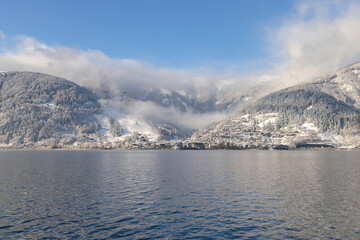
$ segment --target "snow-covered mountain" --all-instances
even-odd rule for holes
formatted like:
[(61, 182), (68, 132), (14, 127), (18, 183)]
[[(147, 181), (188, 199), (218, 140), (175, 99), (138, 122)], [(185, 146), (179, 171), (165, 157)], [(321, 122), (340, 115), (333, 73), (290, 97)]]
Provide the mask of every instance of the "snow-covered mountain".
[(174, 91), (170, 91), (165, 89), (159, 88), (152, 88), (148, 90), (147, 90), (144, 94), (140, 99), (144, 101), (151, 101), (159, 105), (160, 106), (167, 108), (173, 108), (182, 112), (195, 112), (199, 110), (195, 108), (195, 107), (190, 99), (186, 96), (182, 95), (179, 93)]
[(360, 63), (355, 63), (336, 72), (336, 73), (320, 78), (315, 79), (311, 82), (307, 84), (303, 84), (298, 86), (298, 88), (302, 88), (310, 90), (316, 90), (321, 91), (328, 94), (332, 96), (338, 100), (345, 103), (350, 106), (355, 108), (360, 109)]
[(77, 139), (83, 138), (86, 135), (94, 134), (100, 129), (100, 125), (94, 115), (101, 113), (101, 107), (98, 101), (98, 96), (89, 90), (64, 79), (44, 74), (28, 72), (1, 72), (0, 77), (0, 145), (15, 146), (41, 144), (45, 141), (47, 145), (72, 143)]
[(43, 146), (58, 146), (73, 145), (82, 147), (110, 142), (119, 142), (135, 135), (145, 136), (148, 141), (153, 141), (161, 139), (181, 139), (191, 135), (191, 130), (162, 118), (171, 105), (160, 106), (161, 110), (165, 111), (161, 116), (158, 105), (151, 101), (143, 100), (130, 97), (127, 93), (123, 92), (116, 94), (99, 89), (95, 91), (79, 86), (74, 83), (64, 79), (45, 74), (29, 72), (0, 72), (0, 147)]
[(159, 88), (152, 88), (147, 90), (143, 93), (138, 95), (132, 95), (131, 97), (138, 100), (152, 102), (162, 107), (171, 108), (179, 112), (196, 113), (203, 113), (220, 112), (233, 113), (239, 110), (243, 107), (251, 103), (259, 97), (262, 93), (260, 84), (250, 88), (243, 88), (240, 86), (225, 88), (221, 88), (215, 89), (213, 93), (208, 93), (204, 96), (202, 96), (195, 90), (186, 93), (182, 91), (176, 91)]
[[(210, 144), (225, 144), (267, 146), (280, 144), (295, 146), (300, 143), (324, 143), (336, 146), (360, 146), (360, 63), (342, 69), (334, 73), (309, 82), (293, 86), (264, 96), (265, 90), (271, 91), (266, 85), (258, 85), (240, 90), (236, 87), (230, 85), (222, 87), (211, 93), (201, 94), (195, 91), (191, 92), (174, 91), (158, 88), (149, 89), (135, 96), (122, 91), (113, 92), (105, 89), (87, 89), (64, 79), (40, 73), (24, 72), (0, 72), (0, 147), (19, 147), (23, 146), (34, 147), (44, 146), (86, 148), (97, 147), (111, 144), (120, 147), (127, 147), (138, 142), (149, 144), (160, 140), (183, 139), (191, 136), (191, 141), (206, 142)], [(205, 128), (197, 129), (203, 125), (224, 119), (226, 115), (231, 117)]]
[(360, 146), (360, 64), (358, 63), (342, 69), (333, 74), (318, 78), (308, 83), (301, 84), (278, 91), (265, 96), (235, 115), (226, 120), (221, 122), (213, 127), (200, 130), (191, 137), (197, 141), (220, 142), (230, 142), (238, 144), (251, 144), (258, 145), (281, 144), (294, 145), (306, 142), (328, 143), (338, 146)]

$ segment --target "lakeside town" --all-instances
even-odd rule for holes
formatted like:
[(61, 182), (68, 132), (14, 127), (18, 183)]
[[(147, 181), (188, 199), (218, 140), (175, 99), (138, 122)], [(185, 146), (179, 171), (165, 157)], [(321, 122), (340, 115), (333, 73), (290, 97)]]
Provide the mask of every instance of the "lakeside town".
[[(116, 137), (103, 136), (95, 134), (93, 135), (84, 135), (76, 138), (72, 137), (64, 138), (59, 141), (55, 139), (26, 145), (10, 145), (2, 146), (2, 148), (19, 148), (52, 149), (102, 149), (106, 150), (117, 149), (154, 149), (189, 150), (213, 150), (220, 149), (243, 150), (251, 149), (264, 150), (282, 150), (305, 149), (355, 149), (360, 148), (355, 146), (347, 146), (336, 144), (336, 137), (341, 137), (322, 133), (311, 123), (304, 123), (300, 125), (282, 128), (278, 126), (278, 113), (270, 113), (252, 116), (250, 115), (234, 116), (229, 119), (218, 124), (214, 127), (205, 128), (197, 131), (189, 138), (170, 140), (161, 140), (157, 141), (149, 138), (146, 134), (135, 132), (128, 136)], [(339, 138), (339, 142), (343, 140)]]

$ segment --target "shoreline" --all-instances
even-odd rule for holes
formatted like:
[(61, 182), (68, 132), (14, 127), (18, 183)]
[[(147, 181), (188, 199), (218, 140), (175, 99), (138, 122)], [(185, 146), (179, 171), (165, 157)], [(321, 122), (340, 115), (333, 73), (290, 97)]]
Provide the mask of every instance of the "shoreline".
[(38, 151), (107, 151), (111, 152), (118, 151), (276, 151), (280, 152), (293, 151), (360, 151), (360, 148), (309, 148), (303, 149), (305, 148), (283, 149), (172, 149), (150, 148), (118, 148), (114, 149), (92, 148), (48, 148), (44, 147), (40, 148), (26, 148), (0, 148), (0, 152), (3, 151), (27, 151), (31, 150)]

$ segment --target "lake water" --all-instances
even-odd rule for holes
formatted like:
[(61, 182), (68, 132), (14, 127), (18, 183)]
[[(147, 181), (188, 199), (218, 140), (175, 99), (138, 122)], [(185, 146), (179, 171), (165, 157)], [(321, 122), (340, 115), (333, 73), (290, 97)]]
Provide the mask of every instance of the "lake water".
[(315, 238), (328, 239), (360, 239), (360, 151), (30, 151), (0, 151), (0, 239), (162, 239), (231, 239), (235, 238), (254, 239), (311, 239)]

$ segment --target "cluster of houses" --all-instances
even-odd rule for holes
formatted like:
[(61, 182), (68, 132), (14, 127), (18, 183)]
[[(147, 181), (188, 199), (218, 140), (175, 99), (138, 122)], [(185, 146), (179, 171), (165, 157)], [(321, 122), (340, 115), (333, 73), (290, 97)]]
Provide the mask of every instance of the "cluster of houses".
[[(277, 126), (278, 117), (276, 113), (272, 113), (254, 116), (248, 115), (239, 116), (235, 116), (226, 121), (221, 122), (214, 128), (210, 128), (199, 130), (190, 138), (180, 140), (156, 141), (149, 140), (146, 134), (136, 133), (121, 139), (108, 139), (105, 137), (86, 135), (79, 139), (71, 137), (62, 139), (59, 141), (47, 141), (36, 143), (36, 147), (58, 148), (73, 149), (162, 149), (185, 150), (224, 149), (272, 149), (279, 150), (317, 148), (334, 148), (333, 144), (325, 141), (319, 141), (318, 133), (316, 128), (310, 124), (306, 124), (303, 126), (294, 126), (282, 128)], [(312, 139), (316, 141), (308, 141)], [(3, 147), (9, 147), (8, 145)]]

